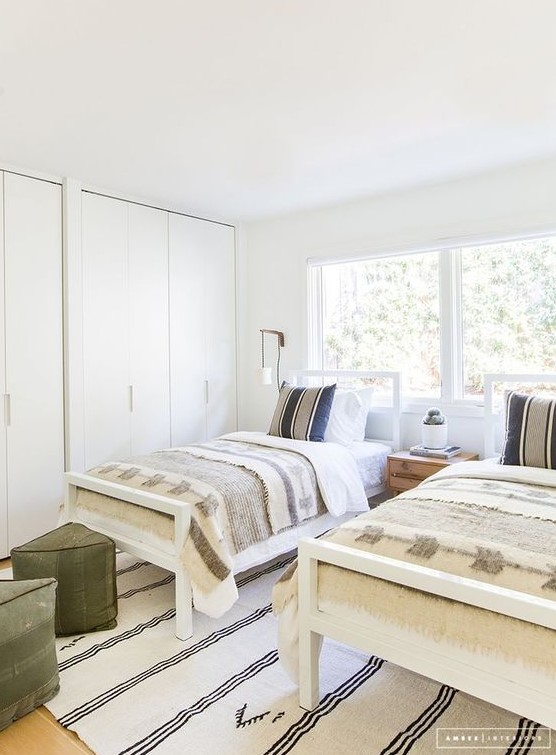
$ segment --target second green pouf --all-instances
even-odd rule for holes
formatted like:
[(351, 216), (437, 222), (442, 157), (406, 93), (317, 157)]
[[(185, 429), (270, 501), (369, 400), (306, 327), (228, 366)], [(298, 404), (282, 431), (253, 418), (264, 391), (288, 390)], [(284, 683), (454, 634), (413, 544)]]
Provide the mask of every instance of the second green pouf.
[(117, 604), (115, 554), (115, 544), (111, 539), (78, 523), (68, 523), (30, 542), (11, 550), (13, 576), (15, 580), (54, 577), (57, 581), (55, 627), (56, 635), (65, 635), (110, 629), (116, 627)]

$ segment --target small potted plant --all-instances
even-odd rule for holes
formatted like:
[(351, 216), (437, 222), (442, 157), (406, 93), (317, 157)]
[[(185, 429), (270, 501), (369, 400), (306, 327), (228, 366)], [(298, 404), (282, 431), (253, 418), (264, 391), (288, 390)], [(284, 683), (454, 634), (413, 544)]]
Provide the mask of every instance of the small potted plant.
[(427, 411), (422, 420), (422, 445), (431, 449), (438, 449), (447, 446), (447, 421), (445, 415), (442, 414), (441, 410), (435, 407), (431, 407)]

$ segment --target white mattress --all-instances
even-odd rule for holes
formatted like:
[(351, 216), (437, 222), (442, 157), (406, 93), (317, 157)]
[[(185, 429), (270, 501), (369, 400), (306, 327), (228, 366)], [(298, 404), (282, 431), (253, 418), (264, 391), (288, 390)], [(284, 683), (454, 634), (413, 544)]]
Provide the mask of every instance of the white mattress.
[(362, 479), (367, 497), (377, 493), (376, 488), (385, 485), (387, 457), (392, 451), (392, 447), (375, 441), (364, 441), (360, 442), (353, 442), (349, 449), (356, 460), (358, 471)]

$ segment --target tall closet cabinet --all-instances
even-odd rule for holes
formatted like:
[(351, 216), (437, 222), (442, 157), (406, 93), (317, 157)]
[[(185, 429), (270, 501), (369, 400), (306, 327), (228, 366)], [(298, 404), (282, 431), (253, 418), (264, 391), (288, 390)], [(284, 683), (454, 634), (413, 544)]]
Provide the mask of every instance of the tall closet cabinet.
[(0, 436), (0, 558), (9, 554), (9, 549), (56, 527), (59, 505), (63, 498), (64, 439), (62, 294), (62, 187), (58, 184), (9, 172), (0, 172), (0, 295), (2, 299), (0, 310), (0, 387), (3, 398), (0, 408), (3, 414)]
[(236, 346), (234, 233), (232, 227), (186, 216), (169, 213), (169, 274), (171, 385), (171, 444), (175, 447), (197, 440), (211, 438), (236, 429)]
[(81, 198), (82, 360), (82, 419), (83, 445), (81, 454), (70, 454), (72, 471), (79, 471), (111, 459), (120, 459), (162, 448), (195, 442), (236, 429), (235, 251), (233, 227), (84, 191)]
[(89, 468), (108, 459), (119, 459), (169, 446), (170, 439), (169, 374), (167, 217), (166, 212), (83, 191), (82, 200), (83, 349), (84, 433), (85, 467)]

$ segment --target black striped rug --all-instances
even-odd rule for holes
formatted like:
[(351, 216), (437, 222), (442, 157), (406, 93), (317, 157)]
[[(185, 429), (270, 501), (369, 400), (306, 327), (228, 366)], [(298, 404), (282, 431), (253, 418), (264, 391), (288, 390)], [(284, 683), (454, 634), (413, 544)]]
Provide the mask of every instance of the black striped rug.
[(119, 627), (111, 631), (59, 639), (58, 648), (62, 691), (46, 705), (61, 724), (72, 730), (98, 755), (190, 754), (246, 755), (329, 754), (401, 755), (408, 753), (428, 755), (441, 751), (522, 755), (531, 752), (556, 753), (556, 743), (546, 741), (550, 733), (525, 720), (446, 687), (354, 650), (326, 641), (322, 652), (322, 699), (316, 710), (307, 713), (298, 707), (297, 690), (281, 667), (276, 650), (276, 621), (270, 609), (271, 588), (288, 561), (284, 558), (240, 577), (240, 600), (222, 620), (211, 620), (195, 613), (195, 636), (185, 644), (174, 638), (173, 575), (123, 554), (118, 556)]

